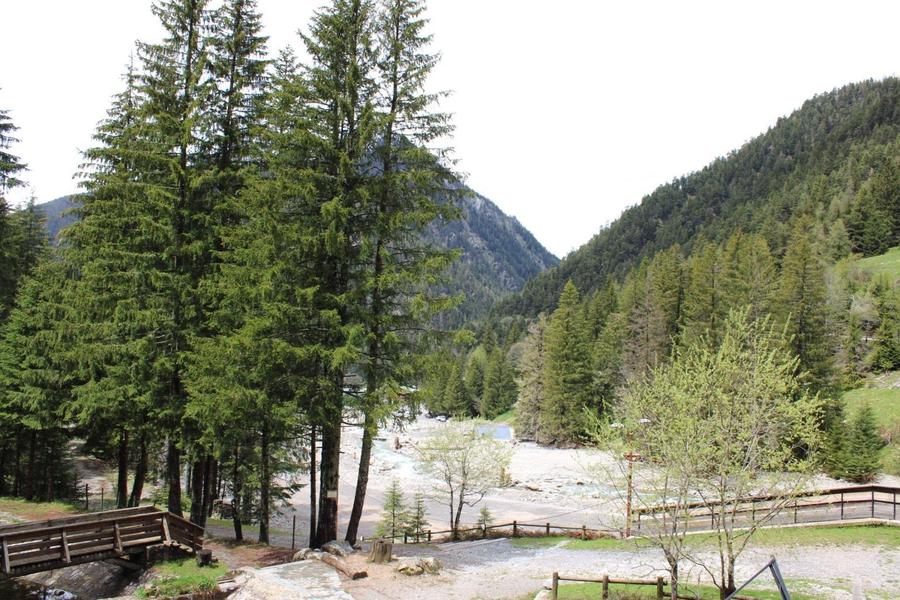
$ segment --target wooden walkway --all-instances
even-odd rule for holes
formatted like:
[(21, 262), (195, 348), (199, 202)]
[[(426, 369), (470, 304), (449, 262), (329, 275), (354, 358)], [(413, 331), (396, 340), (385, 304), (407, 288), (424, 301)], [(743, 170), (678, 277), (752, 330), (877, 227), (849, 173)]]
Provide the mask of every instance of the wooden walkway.
[(147, 506), (94, 513), (71, 517), (4, 526), (0, 526), (0, 577), (13, 577), (97, 561), (115, 559), (134, 561), (142, 558), (147, 548), (157, 545), (175, 546), (193, 554), (202, 549), (204, 529), (168, 512)]
[[(752, 525), (756, 520), (757, 514), (765, 515), (775, 503), (784, 507), (772, 518), (764, 522), (765, 526), (792, 525), (847, 521), (880, 521), (897, 523), (900, 506), (900, 487), (873, 485), (850, 486), (808, 491), (796, 495), (786, 502), (783, 498), (775, 496), (760, 496), (748, 498), (727, 507), (726, 512), (732, 525), (739, 527)], [(715, 529), (719, 505), (696, 502), (680, 507), (679, 520), (688, 531), (709, 531)], [(660, 524), (671, 522), (672, 506), (637, 507), (633, 512), (633, 533), (639, 535), (655, 531)]]

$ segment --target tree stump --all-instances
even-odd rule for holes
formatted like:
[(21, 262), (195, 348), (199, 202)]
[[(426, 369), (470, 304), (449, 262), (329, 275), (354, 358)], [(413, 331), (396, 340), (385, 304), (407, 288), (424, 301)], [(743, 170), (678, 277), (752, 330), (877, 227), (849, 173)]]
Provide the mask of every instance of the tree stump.
[(212, 551), (208, 549), (202, 549), (197, 552), (196, 557), (197, 566), (201, 567), (210, 566), (212, 563)]
[(374, 542), (370, 557), (370, 561), (378, 564), (389, 563), (392, 557), (392, 548), (393, 544), (392, 540), (379, 539)]

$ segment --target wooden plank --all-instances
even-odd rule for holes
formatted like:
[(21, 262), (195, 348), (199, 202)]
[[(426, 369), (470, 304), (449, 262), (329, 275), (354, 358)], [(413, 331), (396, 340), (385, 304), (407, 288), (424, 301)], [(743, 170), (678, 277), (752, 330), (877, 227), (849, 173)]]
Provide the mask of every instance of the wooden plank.
[(116, 548), (119, 553), (123, 553), (122, 541), (120, 534), (120, 529), (118, 523), (114, 523), (114, 534), (115, 544)]
[(34, 521), (11, 525), (0, 526), (0, 535), (33, 529), (40, 529), (55, 528), (106, 519), (116, 519), (134, 516), (153, 514), (159, 514), (163, 513), (160, 509), (150, 506), (114, 510), (97, 513), (52, 519), (41, 521)]
[(62, 546), (63, 550), (62, 557), (63, 561), (67, 564), (71, 564), (71, 558), (69, 550), (67, 536), (67, 532), (65, 528), (64, 528), (61, 535), (62, 539)]
[(168, 522), (168, 514), (164, 514), (162, 520), (162, 525), (163, 539), (165, 543), (170, 543), (172, 539), (170, 533)]
[(10, 573), (10, 567), (8, 549), (7, 539), (4, 537), (2, 540), (3, 567), (3, 571), (6, 575)]

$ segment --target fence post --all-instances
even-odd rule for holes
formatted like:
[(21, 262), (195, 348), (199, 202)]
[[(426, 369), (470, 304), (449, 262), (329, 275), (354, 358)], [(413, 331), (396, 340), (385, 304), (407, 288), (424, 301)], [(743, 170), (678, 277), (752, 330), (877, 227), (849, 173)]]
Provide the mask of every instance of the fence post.
[(798, 502), (796, 498), (795, 497), (794, 503), (793, 520), (794, 524), (798, 524)]
[(662, 576), (658, 576), (656, 580), (657, 600), (663, 600), (664, 596), (664, 581)]
[(103, 485), (101, 486), (100, 499), (100, 511), (104, 511), (104, 498), (105, 486)]
[(545, 535), (549, 537), (550, 535), (550, 523), (546, 523), (546, 533)]
[(844, 492), (841, 492), (840, 498), (840, 519), (843, 520), (844, 518)]
[(871, 518), (875, 518), (875, 493), (874, 488), (872, 488), (871, 493)]
[(293, 515), (292, 524), (292, 540), (291, 549), (294, 550), (295, 548), (295, 544), (296, 522), (296, 514)]
[(408, 532), (404, 531), (403, 536), (403, 543), (404, 545), (408, 543), (408, 538), (407, 533)]
[(432, 537), (432, 533), (430, 529), (428, 530), (427, 531), (427, 538), (428, 542), (431, 542)]
[(514, 538), (517, 537), (518, 533), (517, 528), (517, 522), (515, 519), (513, 522), (513, 534), (512, 534)]
[(554, 600), (557, 600), (558, 596), (558, 587), (559, 579), (558, 572), (553, 572), (552, 577), (551, 598)]
[(486, 539), (487, 535), (487, 524), (485, 523), (483, 524), (482, 525), (482, 538), (485, 539)]
[(89, 484), (85, 483), (85, 512), (89, 512), (90, 508), (89, 507)]
[(586, 526), (584, 525), (582, 525), (582, 533), (581, 538), (582, 540), (586, 540), (587, 538), (586, 530)]
[(897, 494), (895, 491), (893, 494), (893, 520), (897, 520)]
[(605, 574), (603, 577), (602, 586), (602, 596), (601, 596), (603, 600), (609, 600), (609, 575)]

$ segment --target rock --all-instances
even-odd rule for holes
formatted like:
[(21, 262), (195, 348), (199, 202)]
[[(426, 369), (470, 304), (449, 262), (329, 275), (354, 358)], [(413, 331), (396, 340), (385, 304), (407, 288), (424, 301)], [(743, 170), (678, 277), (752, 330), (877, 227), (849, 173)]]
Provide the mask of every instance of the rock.
[(340, 557), (346, 557), (353, 553), (353, 548), (346, 540), (334, 540), (329, 542), (328, 542), (322, 546), (322, 551)]
[(418, 564), (418, 559), (412, 558), (402, 558), (394, 570), (408, 576), (414, 576), (421, 575), (425, 572), (423, 567)]
[(424, 557), (419, 559), (419, 563), (422, 567), (426, 573), (433, 574), (437, 574), (441, 571), (442, 566), (441, 562), (437, 559), (433, 557)]
[(421, 557), (417, 558), (411, 557), (400, 558), (398, 565), (393, 570), (408, 576), (416, 576), (424, 574), (438, 574), (443, 566), (438, 559), (431, 557)]
[(546, 590), (552, 590), (552, 578), (547, 578), (543, 583), (542, 587)]
[(527, 490), (537, 492), (542, 492), (543, 490), (539, 487), (535, 485), (531, 484), (525, 484), (524, 487)]
[(309, 548), (305, 548), (295, 553), (293, 557), (293, 561), (297, 561), (318, 559), (324, 554), (320, 551)]

